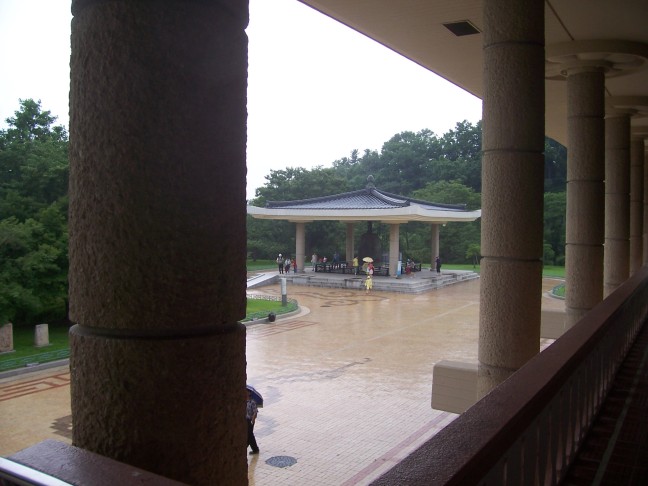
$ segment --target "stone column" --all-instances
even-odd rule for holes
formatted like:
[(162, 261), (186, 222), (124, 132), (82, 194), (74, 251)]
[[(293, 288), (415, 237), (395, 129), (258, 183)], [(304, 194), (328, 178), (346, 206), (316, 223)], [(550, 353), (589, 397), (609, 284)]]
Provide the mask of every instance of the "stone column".
[(298, 264), (297, 271), (303, 274), (304, 270), (305, 260), (305, 222), (296, 222), (296, 236), (295, 241), (296, 243), (295, 260)]
[(540, 0), (485, 0), (484, 5), (484, 65), (482, 203), (482, 250), (479, 340), (478, 396), (484, 395), (539, 352), (543, 222), (544, 76), (544, 3)]
[(390, 224), (390, 237), (389, 260), (389, 272), (391, 277), (396, 277), (397, 273), (399, 257), (399, 223)]
[(244, 422), (245, 328), (237, 321), (245, 315), (245, 225), (247, 36), (248, 6), (247, 1), (129, 2), (73, 0), (71, 43), (69, 233), (71, 318), (77, 323), (71, 330), (71, 391), (74, 445), (188, 484), (247, 484), (246, 427)]
[(568, 74), (567, 82), (568, 96), (568, 141), (569, 149), (567, 171), (566, 269), (566, 326), (571, 327), (587, 312), (603, 299), (604, 189), (605, 166), (604, 161), (604, 75), (602, 69), (594, 67), (572, 68)]
[(648, 265), (648, 145), (646, 145), (646, 139), (644, 139), (644, 170), (643, 215), (643, 254), (642, 261), (643, 265)]
[(440, 249), (439, 242), (439, 236), (440, 224), (431, 224), (431, 258), (430, 260), (432, 269), (434, 266), (436, 257), (439, 256)]
[(353, 260), (355, 250), (354, 249), (354, 223), (349, 221), (346, 225), (346, 260), (350, 262)]
[(604, 255), (604, 296), (609, 295), (629, 277), (630, 225), (630, 115), (626, 113), (614, 113), (607, 116), (605, 120), (605, 232)]
[(642, 138), (634, 138), (631, 142), (630, 151), (631, 155), (630, 182), (630, 275), (636, 273), (642, 266), (642, 244), (643, 222), (643, 204), (644, 182), (644, 142)]

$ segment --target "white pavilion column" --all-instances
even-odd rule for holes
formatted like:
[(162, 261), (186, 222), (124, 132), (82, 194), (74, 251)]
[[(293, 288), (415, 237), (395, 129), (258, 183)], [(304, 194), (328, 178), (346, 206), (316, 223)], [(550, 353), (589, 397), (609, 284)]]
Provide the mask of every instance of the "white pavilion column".
[(604, 256), (604, 296), (608, 296), (629, 277), (630, 225), (630, 115), (626, 113), (613, 113), (605, 118), (605, 233)]
[(644, 181), (644, 142), (643, 138), (635, 138), (631, 140), (630, 149), (630, 253), (630, 275), (632, 275), (642, 267), (642, 243), (643, 221), (643, 203)]
[(483, 396), (522, 366), (539, 351), (540, 330), (543, 222), (544, 78), (544, 3), (540, 0), (484, 0), (484, 65), (482, 197), (482, 256), (478, 359), (478, 396)]
[(295, 244), (296, 242), (295, 260), (298, 264), (297, 271), (301, 273), (305, 272), (304, 271), (305, 253), (305, 222), (296, 222), (296, 231)]
[(354, 256), (354, 223), (349, 221), (346, 225), (346, 260), (350, 262)]
[(430, 261), (433, 268), (434, 266), (435, 259), (439, 254), (440, 250), (439, 241), (439, 235), (440, 225), (435, 223), (431, 224), (431, 257)]
[(399, 224), (390, 224), (390, 237), (389, 260), (389, 264), (390, 268), (389, 272), (391, 277), (395, 277), (397, 276), (399, 249)]

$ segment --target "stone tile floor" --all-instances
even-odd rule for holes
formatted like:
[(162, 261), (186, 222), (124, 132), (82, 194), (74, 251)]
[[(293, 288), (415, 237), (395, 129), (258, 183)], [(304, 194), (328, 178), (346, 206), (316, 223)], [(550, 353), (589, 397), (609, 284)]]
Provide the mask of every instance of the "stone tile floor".
[[(432, 367), (440, 359), (477, 361), (479, 279), (423, 294), (376, 292), (368, 295), (361, 291), (288, 286), (288, 297), (297, 299), (302, 307), (301, 314), (269, 324), (257, 323), (247, 327), (248, 381), (264, 395), (265, 405), (261, 410), (254, 430), (262, 453), (248, 458), (250, 485), (367, 485), (457, 416), (430, 408)], [(70, 442), (69, 372), (63, 367), (0, 379), (0, 456), (6, 456), (48, 438)], [(250, 291), (255, 294), (280, 295), (279, 284)], [(563, 308), (563, 302), (543, 295), (543, 308)], [(547, 278), (542, 284), (545, 293), (559, 282)]]

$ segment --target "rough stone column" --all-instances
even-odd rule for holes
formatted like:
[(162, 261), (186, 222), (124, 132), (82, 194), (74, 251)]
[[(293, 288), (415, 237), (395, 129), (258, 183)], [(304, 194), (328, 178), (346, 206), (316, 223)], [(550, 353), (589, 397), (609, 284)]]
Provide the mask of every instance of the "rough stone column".
[(346, 260), (350, 262), (353, 260), (354, 254), (354, 222), (346, 223)]
[(643, 204), (644, 182), (644, 142), (642, 138), (636, 138), (631, 141), (630, 151), (631, 155), (630, 182), (630, 275), (632, 275), (642, 267), (642, 244), (643, 222)]
[(644, 139), (644, 173), (643, 212), (643, 254), (642, 261), (643, 265), (648, 265), (648, 145), (646, 145), (646, 139)]
[(390, 277), (396, 277), (397, 273), (399, 257), (399, 224), (390, 224), (390, 236), (389, 259), (389, 269)]
[(604, 199), (605, 154), (604, 145), (604, 69), (594, 67), (572, 68), (567, 76), (568, 102), (568, 143), (569, 149), (567, 169), (566, 271), (566, 326), (571, 327), (587, 312), (603, 299), (603, 285)]
[(544, 73), (544, 3), (540, 0), (485, 0), (484, 5), (484, 65), (482, 203), (482, 249), (479, 341), (478, 396), (484, 395), (539, 352), (543, 225)]
[(71, 390), (74, 445), (192, 485), (247, 484), (246, 427), (244, 422), (245, 328), (237, 321), (245, 315), (246, 198), (245, 193), (247, 38), (248, 5), (246, 1), (124, 2), (97, 0), (73, 0), (71, 33), (69, 273), (71, 315), (76, 324), (71, 331)]
[(303, 274), (304, 270), (305, 260), (305, 223), (301, 222), (296, 222), (296, 236), (295, 241), (296, 243), (295, 260), (298, 264), (297, 271)]
[(630, 114), (613, 114), (606, 117), (605, 122), (605, 219), (604, 268), (604, 296), (609, 295), (629, 277), (630, 225)]
[(433, 268), (434, 266), (435, 259), (439, 254), (440, 250), (439, 241), (439, 234), (440, 224), (430, 224), (431, 232), (431, 257), (430, 261)]

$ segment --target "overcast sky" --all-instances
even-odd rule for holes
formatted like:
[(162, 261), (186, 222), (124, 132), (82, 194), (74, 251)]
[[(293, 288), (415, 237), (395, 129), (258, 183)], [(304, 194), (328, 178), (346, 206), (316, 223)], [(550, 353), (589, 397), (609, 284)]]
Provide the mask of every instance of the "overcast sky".
[[(271, 169), (277, 170), (292, 167), (331, 166), (332, 161), (349, 155), (352, 150), (380, 150), (382, 144), (395, 134), (406, 130), (417, 131), (427, 128), (440, 135), (453, 128), (457, 122), (465, 120), (475, 123), (481, 118), (481, 101), (457, 87), (373, 41), (294, 0), (250, 0), (248, 107), (248, 198), (253, 197), (255, 188), (262, 186)], [(18, 99), (41, 99), (43, 108), (52, 112), (61, 124), (68, 126), (70, 0), (0, 0), (0, 116), (2, 123), (18, 109)]]

